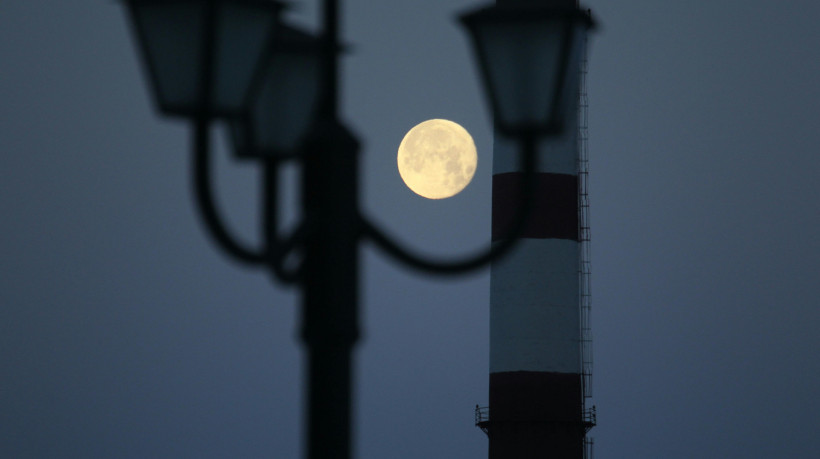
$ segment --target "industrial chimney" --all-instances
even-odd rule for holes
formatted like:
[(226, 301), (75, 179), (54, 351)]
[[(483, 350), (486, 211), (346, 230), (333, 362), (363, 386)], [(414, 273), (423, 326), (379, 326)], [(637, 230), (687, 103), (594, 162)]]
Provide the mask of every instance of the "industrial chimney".
[[(476, 422), (489, 436), (489, 459), (561, 458), (581, 459), (588, 456), (589, 443), (585, 435), (595, 422), (594, 407), (588, 410), (585, 403), (590, 395), (589, 291), (587, 202), (586, 195), (586, 96), (584, 91), (586, 39), (578, 55), (573, 88), (579, 95), (578, 104), (566, 115), (564, 135), (542, 141), (538, 148), (540, 165), (537, 171), (535, 208), (520, 242), (511, 254), (491, 266), (489, 408), (476, 408)], [(492, 212), (493, 242), (502, 237), (513, 216), (523, 175), (517, 162), (516, 147), (512, 141), (496, 134), (494, 146)], [(577, 8), (576, 0), (539, 0), (551, 6)], [(498, 0), (497, 4), (512, 3), (516, 0)]]

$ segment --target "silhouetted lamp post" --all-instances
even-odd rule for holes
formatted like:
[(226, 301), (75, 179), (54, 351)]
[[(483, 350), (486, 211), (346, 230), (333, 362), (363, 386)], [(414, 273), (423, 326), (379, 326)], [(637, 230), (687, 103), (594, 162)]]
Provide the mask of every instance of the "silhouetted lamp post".
[[(161, 114), (189, 119), (194, 125), (193, 180), (197, 206), (208, 232), (222, 249), (239, 262), (267, 268), (280, 282), (297, 284), (303, 292), (302, 336), (308, 351), (307, 458), (346, 459), (350, 454), (351, 350), (358, 337), (358, 244), (367, 238), (400, 261), (421, 270), (437, 273), (461, 273), (480, 268), (510, 250), (527, 219), (536, 159), (535, 144), (538, 139), (562, 133), (563, 111), (574, 97), (566, 89), (579, 34), (594, 25), (589, 14), (576, 9), (550, 8), (527, 3), (514, 6), (492, 6), (461, 16), (473, 39), (498, 132), (521, 142), (520, 159), (525, 176), (519, 209), (507, 237), (479, 253), (454, 261), (424, 259), (398, 244), (360, 211), (358, 204), (358, 141), (338, 118), (338, 0), (323, 0), (321, 37), (315, 37), (281, 22), (282, 3), (263, 0), (125, 0)], [(236, 157), (259, 162), (263, 170), (261, 243), (253, 249), (238, 241), (226, 228), (214, 203), (210, 167), (209, 126), (217, 118), (229, 122)], [(302, 171), (302, 220), (291, 234), (281, 235), (277, 222), (277, 175), (282, 162), (297, 161)]]

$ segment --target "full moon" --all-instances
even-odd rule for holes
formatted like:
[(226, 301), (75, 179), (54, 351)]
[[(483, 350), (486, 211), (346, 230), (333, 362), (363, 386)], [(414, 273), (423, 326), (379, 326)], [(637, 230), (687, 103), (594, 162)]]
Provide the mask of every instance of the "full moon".
[(473, 178), (477, 165), (477, 153), (473, 139), (463, 127), (452, 121), (441, 119), (432, 119), (423, 122), (410, 129), (404, 137), (398, 149), (397, 162), (400, 175), (405, 184), (415, 193), (428, 199), (441, 199), (451, 197), (463, 190)]

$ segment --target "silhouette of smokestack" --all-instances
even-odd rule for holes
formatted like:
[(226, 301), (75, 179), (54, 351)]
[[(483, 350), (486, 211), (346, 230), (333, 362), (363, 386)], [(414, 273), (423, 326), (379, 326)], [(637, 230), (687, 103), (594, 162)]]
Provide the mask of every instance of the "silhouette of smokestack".
[[(591, 425), (584, 415), (584, 393), (580, 288), (579, 173), (578, 110), (575, 106), (567, 115), (565, 132), (561, 137), (544, 140), (539, 146), (539, 167), (536, 177), (535, 209), (519, 244), (512, 254), (491, 266), (489, 412), (478, 417), (489, 436), (489, 459), (558, 458), (583, 458), (585, 433)], [(523, 175), (519, 169), (516, 144), (496, 134), (494, 147), (492, 213), (493, 241), (502, 238), (514, 214)], [(549, 5), (577, 7), (576, 0), (540, 0)], [(575, 69), (573, 90), (577, 92), (580, 72)], [(497, 0), (499, 4), (512, 3), (516, 0)]]

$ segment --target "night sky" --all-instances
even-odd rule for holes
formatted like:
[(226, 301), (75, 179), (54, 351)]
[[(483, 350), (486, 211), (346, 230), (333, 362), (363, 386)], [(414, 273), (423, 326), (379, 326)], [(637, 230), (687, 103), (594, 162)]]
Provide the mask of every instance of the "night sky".
[[(820, 5), (806, 0), (785, 2), (724, 0), (679, 2), (587, 1), (602, 26), (591, 42), (588, 78), (594, 353), (595, 456), (599, 458), (727, 458), (815, 457), (820, 447), (820, 337), (820, 263), (818, 177), (820, 173)], [(299, 294), (272, 282), (267, 274), (234, 264), (212, 245), (194, 213), (188, 178), (191, 130), (183, 122), (157, 117), (123, 10), (117, 2), (26, 0), (0, 4), (0, 457), (301, 457), (302, 353), (298, 337)], [(343, 35), (352, 48), (343, 66), (343, 117), (363, 141), (362, 207), (400, 240), (426, 254), (452, 256), (480, 248), (489, 241), (492, 143), (489, 117), (465, 35), (453, 15), (481, 4), (465, 0), (345, 1)], [(369, 244), (363, 247), (361, 322), (364, 334), (356, 355), (356, 456), (362, 458), (486, 458), (487, 438), (473, 423), (473, 406), (487, 403), (489, 360), (489, 280), (487, 271), (457, 278), (433, 278), (401, 267)], [(430, 202), (402, 185), (394, 159), (405, 131), (430, 117), (452, 119), (472, 133), (479, 151), (479, 166), (472, 185), (452, 199)], [(223, 131), (217, 131), (219, 200), (234, 230), (250, 242), (256, 237), (258, 175), (250, 164), (231, 161)], [(288, 17), (311, 28), (315, 22), (316, 4), (299, 2)]]

